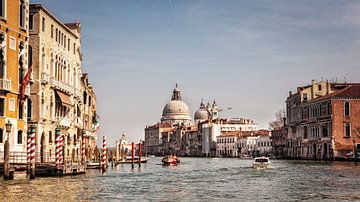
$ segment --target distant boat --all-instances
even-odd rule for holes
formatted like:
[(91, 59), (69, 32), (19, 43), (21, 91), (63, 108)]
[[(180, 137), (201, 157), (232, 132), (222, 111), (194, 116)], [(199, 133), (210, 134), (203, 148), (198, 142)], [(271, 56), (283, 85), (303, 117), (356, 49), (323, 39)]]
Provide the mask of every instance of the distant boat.
[(272, 168), (271, 163), (269, 159), (270, 158), (264, 157), (258, 157), (254, 159), (253, 164), (253, 168), (257, 169), (261, 169)]
[[(123, 164), (127, 164), (132, 163), (132, 157), (130, 156), (126, 156), (126, 157), (118, 162), (118, 163)], [(150, 159), (146, 157), (145, 157), (141, 157), (141, 163), (148, 163), (146, 162)], [(139, 158), (138, 156), (134, 156), (134, 163), (138, 163), (139, 162)]]
[(176, 165), (180, 163), (180, 161), (176, 156), (172, 155), (168, 156), (167, 156), (162, 159), (163, 166), (164, 165)]

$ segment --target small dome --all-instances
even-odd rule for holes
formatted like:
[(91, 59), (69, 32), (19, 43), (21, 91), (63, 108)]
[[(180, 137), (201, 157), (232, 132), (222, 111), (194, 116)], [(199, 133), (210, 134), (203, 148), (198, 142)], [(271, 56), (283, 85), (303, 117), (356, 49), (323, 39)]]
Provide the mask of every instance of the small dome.
[(199, 109), (195, 112), (194, 119), (197, 120), (207, 120), (209, 118), (209, 114), (207, 110), (205, 109)]

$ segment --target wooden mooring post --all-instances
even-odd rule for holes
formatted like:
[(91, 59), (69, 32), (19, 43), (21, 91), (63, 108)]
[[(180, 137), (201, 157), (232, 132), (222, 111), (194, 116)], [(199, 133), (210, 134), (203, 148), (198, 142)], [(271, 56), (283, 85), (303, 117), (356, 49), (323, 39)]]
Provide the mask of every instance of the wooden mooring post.
[(134, 168), (134, 144), (132, 141), (131, 152), (131, 166), (133, 170)]
[(141, 162), (142, 150), (142, 146), (141, 142), (138, 144), (139, 148), (139, 152), (138, 157), (139, 155), (138, 159), (138, 163), (140, 169), (141, 167)]

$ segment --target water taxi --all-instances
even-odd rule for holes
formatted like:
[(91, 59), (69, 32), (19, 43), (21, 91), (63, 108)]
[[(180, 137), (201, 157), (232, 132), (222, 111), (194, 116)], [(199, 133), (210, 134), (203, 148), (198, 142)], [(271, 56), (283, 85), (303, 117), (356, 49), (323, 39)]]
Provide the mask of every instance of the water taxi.
[(162, 161), (163, 165), (176, 165), (180, 163), (180, 160), (174, 155), (169, 155), (171, 156), (167, 156), (162, 159)]
[(268, 157), (257, 157), (255, 158), (254, 159), (253, 164), (253, 168), (257, 169), (261, 169), (272, 168), (271, 163)]

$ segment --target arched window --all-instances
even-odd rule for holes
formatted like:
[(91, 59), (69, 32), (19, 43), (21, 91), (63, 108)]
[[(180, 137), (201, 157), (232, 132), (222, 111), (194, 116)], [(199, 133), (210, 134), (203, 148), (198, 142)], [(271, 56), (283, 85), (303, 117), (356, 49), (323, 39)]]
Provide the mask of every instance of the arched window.
[[(5, 53), (3, 48), (0, 48), (0, 78), (4, 78), (5, 76)], [(0, 36), (2, 39), (3, 41), (4, 35), (2, 34), (0, 34)], [(1, 39), (0, 41), (0, 45), (2, 43)]]
[(30, 98), (28, 98), (27, 101), (27, 120), (31, 120), (32, 114), (32, 102)]
[(87, 99), (87, 94), (85, 90), (83, 93), (83, 104), (86, 104), (87, 102), (86, 103)]
[(32, 64), (32, 46), (29, 45), (28, 48), (28, 63), (30, 67)]
[(345, 123), (345, 132), (344, 130), (345, 134), (345, 137), (348, 138), (351, 136), (351, 128), (349, 123)]
[(350, 114), (350, 103), (349, 102), (345, 102), (344, 105), (344, 116), (349, 116)]
[(25, 8), (26, 9), (24, 0), (21, 0), (20, 3), (19, 13), (20, 17), (20, 27), (23, 27), (24, 29), (25, 25), (25, 14), (26, 16), (25, 12)]
[(4, 143), (4, 139), (3, 136), (4, 138), (3, 134), (3, 130), (4, 129), (0, 128), (0, 143)]
[(22, 144), (23, 134), (22, 130), (19, 130), (17, 136), (17, 144)]

